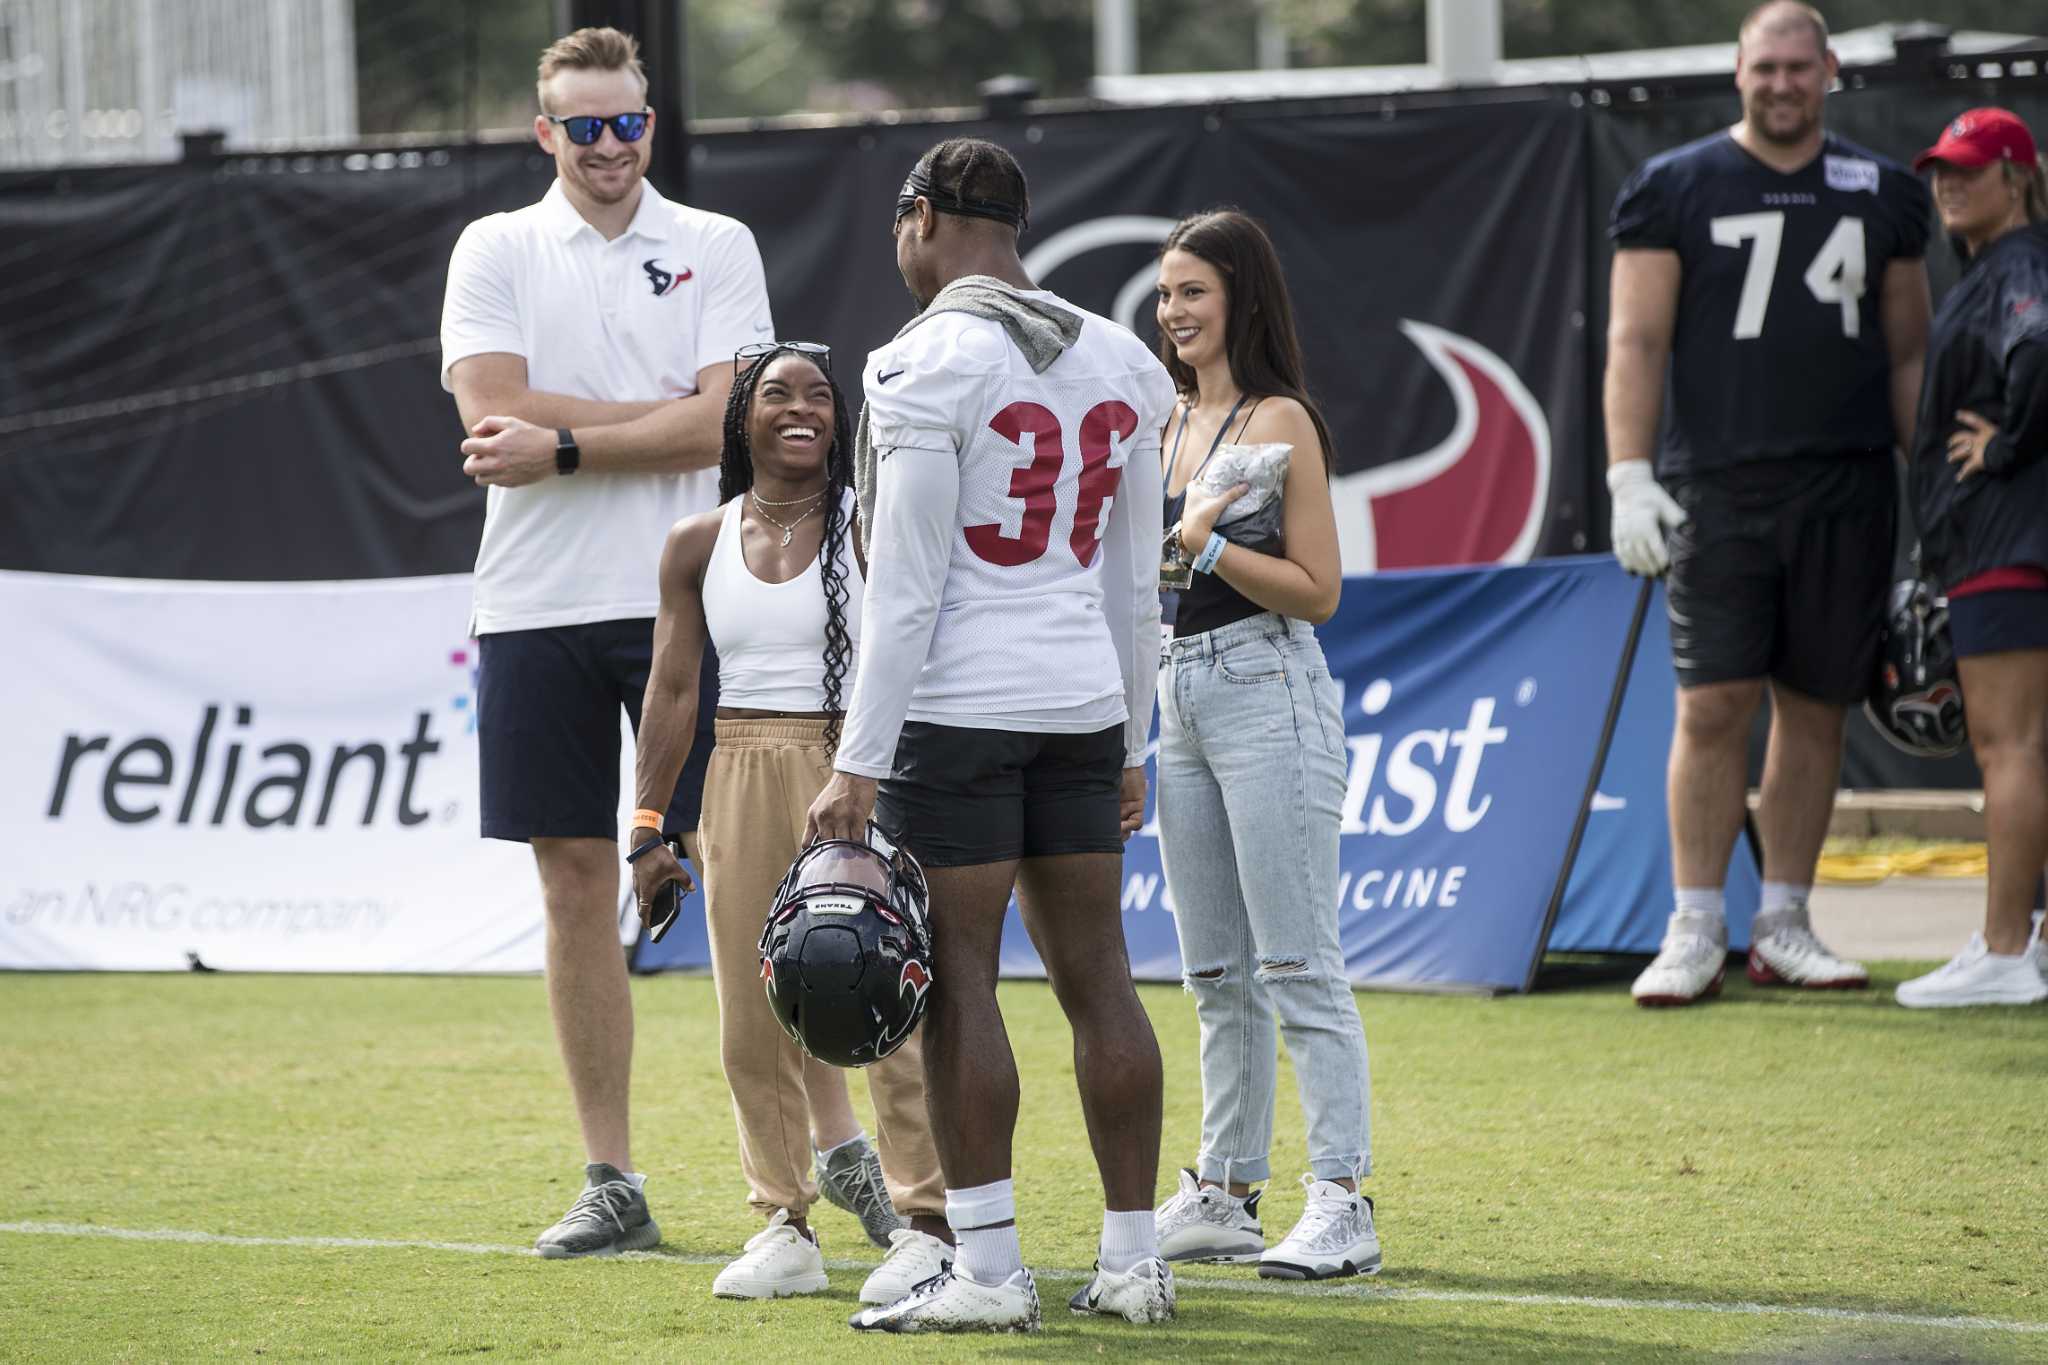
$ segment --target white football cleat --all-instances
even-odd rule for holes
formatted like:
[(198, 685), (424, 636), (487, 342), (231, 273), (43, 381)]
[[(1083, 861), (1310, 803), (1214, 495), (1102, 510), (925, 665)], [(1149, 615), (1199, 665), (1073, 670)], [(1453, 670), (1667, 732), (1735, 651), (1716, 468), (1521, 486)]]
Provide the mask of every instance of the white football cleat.
[(1141, 1261), (1126, 1272), (1118, 1273), (1102, 1269), (1098, 1261), (1095, 1276), (1069, 1299), (1069, 1308), (1073, 1313), (1119, 1316), (1133, 1323), (1169, 1322), (1175, 1315), (1176, 1296), (1172, 1270), (1162, 1258), (1154, 1257)]
[(1309, 1189), (1305, 1212), (1285, 1238), (1261, 1256), (1257, 1267), (1261, 1278), (1322, 1279), (1359, 1274), (1377, 1274), (1382, 1266), (1382, 1251), (1375, 1231), (1373, 1200), (1333, 1183), (1304, 1175), (1301, 1182)]
[(1727, 931), (1725, 917), (1695, 910), (1672, 913), (1659, 953), (1633, 983), (1631, 994), (1638, 1005), (1649, 1007), (1683, 1006), (1720, 993), (1725, 973), (1727, 949)]
[(1170, 1262), (1246, 1263), (1256, 1261), (1266, 1248), (1262, 1226), (1255, 1213), (1262, 1191), (1254, 1191), (1242, 1200), (1231, 1197), (1225, 1189), (1202, 1185), (1194, 1172), (1184, 1168), (1179, 1174), (1177, 1192), (1155, 1211), (1155, 1226), (1161, 1258)]
[(886, 1306), (868, 1308), (848, 1319), (854, 1330), (904, 1333), (937, 1332), (1033, 1332), (1040, 1328), (1040, 1307), (1034, 1281), (1028, 1269), (1019, 1269), (1000, 1285), (985, 1285), (950, 1270), (919, 1285), (910, 1295)]
[(872, 1305), (891, 1304), (909, 1295), (922, 1283), (950, 1270), (955, 1258), (954, 1248), (940, 1239), (904, 1226), (890, 1234), (890, 1252), (864, 1283), (859, 1297), (861, 1302)]
[(1962, 952), (1932, 973), (1901, 983), (1894, 994), (1899, 1004), (1913, 1008), (1958, 1007), (1982, 1005), (2030, 1005), (2048, 998), (2048, 980), (2044, 980), (2039, 966), (2040, 934), (2038, 923), (2025, 949), (2017, 955), (1991, 954), (1981, 934), (1975, 932)]
[(778, 1208), (766, 1227), (747, 1242), (743, 1254), (724, 1267), (715, 1278), (712, 1293), (721, 1298), (763, 1299), (819, 1292), (828, 1287), (821, 1251), (817, 1244), (790, 1226), (788, 1210)]
[(1758, 985), (1789, 985), (1809, 989), (1860, 989), (1868, 986), (1868, 972), (1861, 963), (1839, 957), (1824, 946), (1812, 932), (1807, 904), (1800, 900), (1784, 910), (1757, 915), (1751, 926), (1752, 945), (1748, 957), (1747, 976)]

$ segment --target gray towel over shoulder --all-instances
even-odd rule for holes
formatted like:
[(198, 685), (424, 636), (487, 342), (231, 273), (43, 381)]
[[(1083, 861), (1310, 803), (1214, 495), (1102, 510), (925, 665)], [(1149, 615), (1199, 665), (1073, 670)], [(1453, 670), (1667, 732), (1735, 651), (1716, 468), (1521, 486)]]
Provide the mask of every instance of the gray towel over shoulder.
[[(1084, 315), (1049, 300), (1031, 297), (992, 277), (964, 276), (943, 288), (926, 309), (906, 323), (896, 335), (897, 340), (939, 313), (958, 312), (1000, 323), (1036, 373), (1042, 373), (1080, 338)], [(867, 408), (864, 400), (856, 431), (854, 457), (860, 535), (863, 553), (870, 551), (876, 491), (876, 460), (870, 437)]]

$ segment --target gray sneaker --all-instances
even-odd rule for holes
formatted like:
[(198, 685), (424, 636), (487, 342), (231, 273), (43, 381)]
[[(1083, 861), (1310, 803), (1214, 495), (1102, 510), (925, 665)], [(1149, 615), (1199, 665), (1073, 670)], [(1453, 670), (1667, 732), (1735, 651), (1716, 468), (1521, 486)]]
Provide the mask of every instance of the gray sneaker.
[(907, 1225), (891, 1203), (876, 1148), (863, 1135), (815, 1158), (817, 1180), (821, 1193), (829, 1203), (856, 1216), (871, 1242), (885, 1250), (891, 1247), (891, 1234)]
[(647, 1250), (659, 1244), (662, 1238), (641, 1190), (608, 1163), (591, 1163), (586, 1166), (587, 1186), (564, 1216), (536, 1240), (535, 1247), (541, 1257), (549, 1259), (612, 1255), (622, 1251)]

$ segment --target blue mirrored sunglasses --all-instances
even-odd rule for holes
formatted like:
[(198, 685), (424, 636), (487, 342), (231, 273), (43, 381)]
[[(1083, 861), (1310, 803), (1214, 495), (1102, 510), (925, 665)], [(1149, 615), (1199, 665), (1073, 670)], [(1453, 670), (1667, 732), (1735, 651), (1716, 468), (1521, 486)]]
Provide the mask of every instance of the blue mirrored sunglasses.
[(619, 141), (628, 143), (637, 141), (645, 135), (651, 115), (650, 111), (644, 111), (607, 116), (567, 116), (543, 115), (551, 122), (562, 128), (571, 143), (581, 146), (593, 145), (600, 139), (604, 127), (609, 124)]

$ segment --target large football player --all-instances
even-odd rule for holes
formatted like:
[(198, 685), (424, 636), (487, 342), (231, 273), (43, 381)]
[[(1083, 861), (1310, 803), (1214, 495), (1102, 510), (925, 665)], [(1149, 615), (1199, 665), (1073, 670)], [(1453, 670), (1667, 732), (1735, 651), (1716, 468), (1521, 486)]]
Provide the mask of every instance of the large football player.
[(1149, 1322), (1172, 1316), (1173, 1278), (1158, 1252), (1152, 1217), (1161, 1121), (1161, 1068), (1155, 1037), (1131, 983), (1120, 915), (1121, 846), (1143, 817), (1143, 766), (1160, 647), (1155, 557), (1160, 537), (1159, 433), (1175, 397), (1167, 372), (1132, 333), (1034, 286), (1016, 250), (1029, 205), (1023, 174), (1008, 153), (988, 142), (955, 138), (920, 158), (898, 198), (894, 233), (899, 267), (921, 314), (869, 358), (864, 374), (875, 508), (861, 666), (831, 780), (810, 811), (817, 836), (859, 839), (870, 815), (920, 859), (929, 879), (935, 976), (924, 1042), (928, 1097), (959, 1254), (951, 1273), (851, 1322), (864, 1331), (1032, 1330), (1040, 1317), (1035, 1285), (1022, 1261), (1010, 1175), (1019, 1086), (995, 991), (1003, 917), (1013, 889), (1074, 1035), (1076, 1076), (1106, 1204), (1098, 1273), (1069, 1306)]
[(1930, 312), (1923, 256), (1931, 209), (1925, 188), (1901, 167), (1823, 130), (1823, 100), (1838, 68), (1821, 14), (1806, 5), (1777, 0), (1752, 11), (1739, 30), (1736, 80), (1744, 115), (1735, 127), (1649, 160), (1624, 185), (1613, 212), (1614, 261), (1605, 399), (1615, 555), (1632, 574), (1664, 573), (1679, 694), (1668, 776), (1675, 906), (1660, 953), (1632, 988), (1641, 1005), (1685, 1005), (1719, 992), (1727, 947), (1722, 880), (1744, 817), (1748, 736), (1768, 679), (1772, 717), (1759, 820), (1765, 877), (1747, 968), (1753, 982), (1822, 988), (1866, 986), (1865, 968), (1831, 953), (1812, 933), (1806, 904), (1839, 773), (1845, 707), (1862, 699), (1873, 674), (1893, 556), (1896, 445), (1910, 445)]

